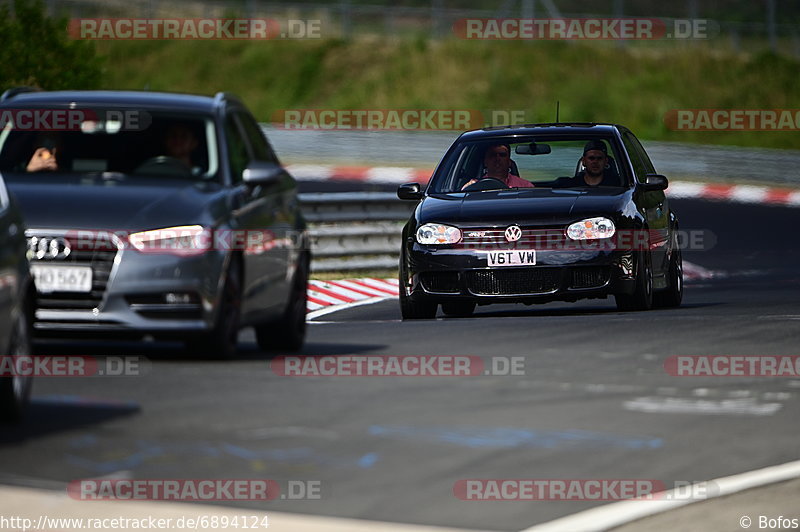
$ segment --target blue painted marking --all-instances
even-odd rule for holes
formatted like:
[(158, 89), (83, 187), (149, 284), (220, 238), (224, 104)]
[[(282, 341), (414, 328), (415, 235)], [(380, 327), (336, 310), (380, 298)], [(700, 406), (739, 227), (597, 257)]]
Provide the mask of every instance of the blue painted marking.
[(659, 438), (637, 437), (627, 437), (604, 433), (579, 430), (557, 431), (546, 431), (503, 427), (495, 428), (465, 427), (459, 428), (372, 425), (368, 428), (369, 435), (405, 439), (416, 439), (427, 442), (444, 442), (474, 448), (504, 448), (533, 447), (552, 448), (569, 446), (574, 447), (619, 447), (629, 449), (655, 449), (663, 446), (663, 440)]
[[(203, 442), (187, 444), (167, 444), (161, 445), (141, 440), (136, 442), (137, 449), (129, 451), (125, 457), (108, 460), (95, 460), (71, 454), (65, 454), (67, 463), (97, 473), (106, 474), (122, 470), (130, 470), (146, 464), (149, 460), (168, 458), (173, 460), (177, 457), (185, 458), (192, 456), (219, 458), (227, 455), (246, 460), (266, 460), (287, 463), (308, 463), (338, 467), (348, 467), (371, 468), (378, 460), (377, 454), (372, 453), (357, 457), (340, 457), (321, 454), (310, 448), (266, 449), (249, 449), (241, 446), (223, 442), (218, 445)], [(98, 444), (97, 438), (88, 437), (79, 440), (80, 448), (84, 449)], [(165, 467), (165, 463), (160, 463), (159, 467)]]
[(34, 404), (58, 404), (76, 406), (84, 406), (104, 408), (127, 409), (131, 409), (138, 410), (140, 407), (138, 403), (131, 401), (118, 401), (72, 395), (47, 395), (34, 397), (30, 400)]
[(357, 465), (362, 468), (370, 468), (377, 463), (378, 459), (377, 453), (367, 453), (358, 460)]

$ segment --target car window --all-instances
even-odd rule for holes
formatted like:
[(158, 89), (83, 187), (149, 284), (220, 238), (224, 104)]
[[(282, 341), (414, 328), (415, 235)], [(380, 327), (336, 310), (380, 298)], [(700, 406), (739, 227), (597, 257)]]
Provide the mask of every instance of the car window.
[(646, 151), (637, 138), (629, 131), (625, 132), (629, 137), (637, 152), (645, 169), (646, 173), (653, 174), (657, 173)]
[(0, 213), (6, 210), (9, 205), (10, 200), (7, 189), (4, 182), (0, 176)]
[(242, 176), (250, 160), (247, 145), (236, 120), (233, 115), (229, 115), (226, 119), (225, 124), (228, 152), (228, 163), (233, 183), (236, 184), (242, 182)]
[[(214, 124), (210, 117), (156, 112), (148, 112), (147, 126), (130, 128), (110, 120), (86, 120), (73, 130), (53, 131), (33, 131), (22, 129), (9, 129), (0, 138), (0, 171), (25, 173), (46, 170), (59, 173), (82, 174), (105, 173), (154, 177), (177, 177), (189, 179), (208, 179), (218, 177), (218, 168)], [(46, 158), (55, 161), (51, 167), (42, 168), (32, 164), (42, 153), (46, 149)]]
[(643, 183), (646, 181), (646, 176), (648, 172), (647, 166), (642, 158), (642, 152), (643, 150), (634, 136), (629, 131), (625, 131), (622, 136), (623, 142), (628, 153), (638, 182)]
[(257, 160), (278, 164), (277, 158), (267, 142), (260, 127), (250, 114), (242, 112), (237, 112), (236, 114), (243, 128), (252, 151), (253, 158)]
[(617, 143), (610, 137), (566, 137), (527, 136), (465, 142), (456, 146), (434, 177), (431, 191), (436, 192), (459, 192), (472, 181), (482, 179), (487, 172), (484, 157), (488, 148), (502, 143), (510, 147), (510, 173), (530, 182), (534, 187), (550, 187), (565, 188), (586, 186), (573, 179), (584, 171), (581, 162), (584, 147), (589, 140), (599, 140), (604, 143), (609, 157), (602, 186), (623, 186), (624, 182), (623, 176), (619, 173), (618, 162), (622, 153)]

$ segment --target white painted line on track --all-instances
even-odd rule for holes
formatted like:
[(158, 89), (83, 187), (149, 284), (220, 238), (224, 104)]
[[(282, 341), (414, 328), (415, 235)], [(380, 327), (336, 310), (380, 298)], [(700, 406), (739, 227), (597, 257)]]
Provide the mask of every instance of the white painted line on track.
[(680, 488), (680, 494), (675, 489), (664, 492), (661, 500), (626, 500), (590, 509), (545, 523), (533, 526), (522, 531), (526, 532), (597, 531), (604, 531), (653, 515), (678, 508), (696, 502), (701, 502), (729, 495), (749, 489), (793, 479), (800, 478), (800, 460), (707, 481), (705, 485), (713, 485), (718, 488), (718, 493), (702, 498), (686, 498), (686, 493), (706, 492), (699, 490), (703, 485), (697, 483), (698, 490), (685, 487)]

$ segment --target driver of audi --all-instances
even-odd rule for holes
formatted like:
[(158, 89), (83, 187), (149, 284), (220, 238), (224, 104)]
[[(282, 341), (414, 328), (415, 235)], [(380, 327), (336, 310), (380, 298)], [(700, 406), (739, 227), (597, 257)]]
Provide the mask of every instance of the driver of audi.
[(511, 173), (510, 145), (506, 144), (496, 144), (488, 147), (484, 156), (484, 173), (480, 179), (472, 179), (463, 186), (462, 190), (471, 185), (477, 182), (481, 179), (492, 178), (499, 180), (511, 188), (531, 188), (535, 186), (532, 183)]
[(188, 125), (180, 123), (173, 123), (167, 130), (164, 139), (164, 145), (169, 156), (179, 160), (189, 168), (193, 168), (192, 153), (197, 147), (199, 143), (193, 131)]

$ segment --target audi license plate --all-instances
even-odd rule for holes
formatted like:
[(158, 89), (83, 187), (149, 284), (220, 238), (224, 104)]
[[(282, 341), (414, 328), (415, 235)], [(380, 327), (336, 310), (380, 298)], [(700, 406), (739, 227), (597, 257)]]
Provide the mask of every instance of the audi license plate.
[(92, 287), (92, 272), (91, 267), (87, 266), (40, 265), (31, 265), (31, 270), (34, 278), (34, 282), (38, 292), (42, 293), (59, 292), (90, 292)]
[(529, 265), (536, 265), (536, 254), (535, 250), (515, 250), (513, 251), (493, 251), (487, 252), (487, 262), (490, 267), (510, 266)]

